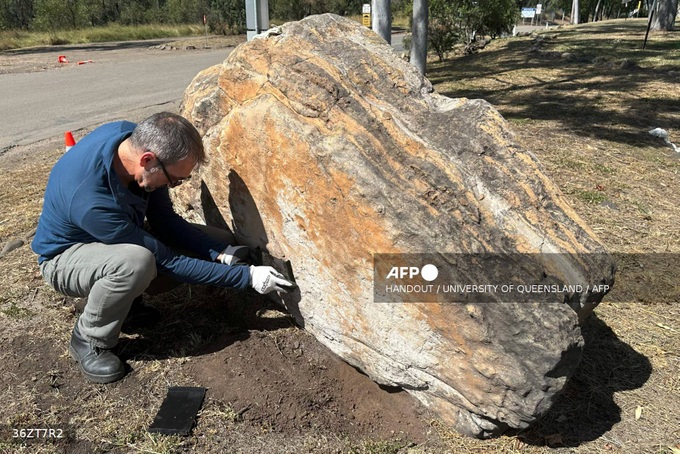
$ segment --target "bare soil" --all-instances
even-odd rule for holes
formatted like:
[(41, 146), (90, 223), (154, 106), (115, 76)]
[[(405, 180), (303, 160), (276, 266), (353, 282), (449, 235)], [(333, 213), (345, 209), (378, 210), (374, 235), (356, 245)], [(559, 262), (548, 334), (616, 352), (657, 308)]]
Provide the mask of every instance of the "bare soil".
[[(256, 453), (411, 453), (498, 452), (621, 453), (640, 452), (678, 454), (680, 447), (680, 312), (676, 270), (668, 270), (647, 286), (639, 269), (624, 268), (617, 276), (615, 288), (584, 325), (585, 348), (581, 366), (549, 413), (530, 429), (491, 440), (472, 440), (451, 431), (405, 392), (380, 387), (329, 352), (270, 301), (254, 293), (186, 285), (171, 293), (147, 299), (164, 313), (158, 328), (123, 336), (117, 350), (129, 367), (129, 375), (112, 385), (86, 384), (67, 352), (68, 338), (83, 301), (59, 295), (43, 283), (28, 243), (36, 225), (48, 172), (63, 151), (62, 137), (15, 148), (0, 155), (0, 246), (23, 244), (0, 257), (0, 363), (4, 367), (0, 379), (0, 452), (54, 453), (135, 452)], [(478, 54), (431, 64), (428, 75), (439, 92), (455, 97), (485, 98), (507, 118), (521, 145), (535, 153), (550, 176), (613, 253), (680, 253), (680, 213), (676, 188), (680, 187), (680, 158), (667, 144), (646, 132), (655, 127), (666, 128), (673, 142), (680, 143), (680, 37), (675, 33), (653, 36), (646, 51), (637, 50), (644, 35), (644, 22), (629, 20), (553, 30), (539, 40), (534, 36), (494, 41)], [(208, 390), (191, 437), (152, 435), (147, 430), (170, 386), (202, 386)], [(68, 48), (69, 59), (143, 58), (146, 52), (199, 52), (200, 40), (150, 50), (160, 42)], [(59, 69), (55, 58), (66, 50), (50, 48), (2, 53), (0, 73)], [(62, 428), (69, 437), (59, 440), (33, 440), (23, 444), (12, 439), (12, 428)]]

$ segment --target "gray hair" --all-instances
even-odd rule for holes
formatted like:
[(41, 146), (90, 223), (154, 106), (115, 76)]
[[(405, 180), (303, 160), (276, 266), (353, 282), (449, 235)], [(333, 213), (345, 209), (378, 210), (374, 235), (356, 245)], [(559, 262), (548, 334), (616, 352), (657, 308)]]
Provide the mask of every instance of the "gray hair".
[(153, 115), (138, 124), (130, 137), (131, 145), (138, 150), (154, 152), (166, 165), (177, 163), (188, 158), (193, 158), (197, 164), (204, 164), (207, 159), (200, 134), (192, 124), (182, 116), (169, 112), (161, 112)]

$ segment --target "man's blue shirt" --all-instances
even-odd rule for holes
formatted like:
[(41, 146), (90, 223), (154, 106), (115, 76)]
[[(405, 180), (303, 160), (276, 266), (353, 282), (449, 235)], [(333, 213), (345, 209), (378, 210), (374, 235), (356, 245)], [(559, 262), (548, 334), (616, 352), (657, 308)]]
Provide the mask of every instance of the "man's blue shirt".
[[(131, 135), (136, 125), (129, 122), (115, 122), (101, 126), (82, 139), (57, 162), (52, 170), (46, 187), (43, 209), (31, 247), (39, 256), (39, 263), (51, 259), (78, 243), (133, 244), (145, 247), (155, 255), (158, 272), (184, 282), (247, 288), (249, 281), (249, 268), (244, 266), (227, 266), (213, 261), (226, 246), (214, 241), (174, 212), (167, 188), (161, 188), (149, 193), (134, 193), (122, 185), (113, 168), (113, 160), (120, 144)], [(196, 259), (178, 254), (164, 244), (162, 240), (192, 251), (203, 259)], [(145, 216), (153, 231), (159, 235), (158, 239), (143, 229)]]

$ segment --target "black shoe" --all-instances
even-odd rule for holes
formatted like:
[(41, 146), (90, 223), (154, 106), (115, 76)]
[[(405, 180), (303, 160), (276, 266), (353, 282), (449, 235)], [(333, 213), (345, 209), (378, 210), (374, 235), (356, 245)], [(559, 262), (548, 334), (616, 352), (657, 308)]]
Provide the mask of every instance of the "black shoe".
[(142, 329), (146, 329), (151, 328), (160, 322), (161, 318), (161, 313), (154, 307), (143, 302), (142, 296), (140, 296), (135, 299), (121, 328), (121, 331), (128, 334), (134, 333)]
[(121, 379), (125, 374), (125, 367), (118, 357), (109, 350), (93, 346), (89, 341), (80, 334), (77, 323), (73, 331), (69, 347), (69, 351), (73, 359), (78, 362), (82, 372), (88, 380), (97, 383), (110, 383)]

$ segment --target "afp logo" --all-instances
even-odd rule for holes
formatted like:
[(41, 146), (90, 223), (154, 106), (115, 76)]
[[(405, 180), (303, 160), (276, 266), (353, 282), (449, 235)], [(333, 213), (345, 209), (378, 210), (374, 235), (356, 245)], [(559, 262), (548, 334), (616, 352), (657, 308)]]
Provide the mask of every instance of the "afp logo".
[(392, 267), (390, 271), (387, 275), (387, 278), (402, 279), (408, 278), (411, 279), (419, 275), (426, 281), (430, 282), (435, 280), (438, 276), (438, 269), (435, 265), (427, 264), (421, 268), (417, 267)]

